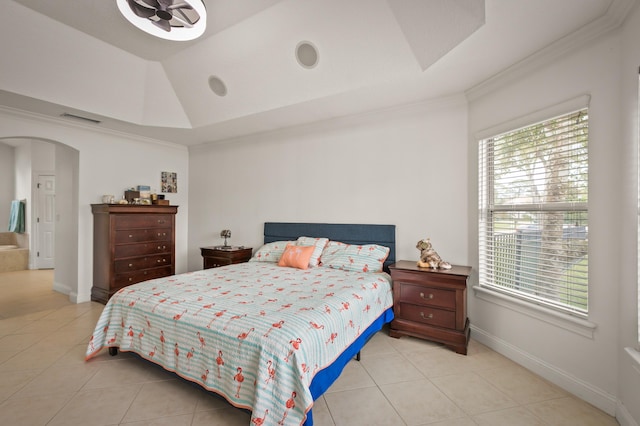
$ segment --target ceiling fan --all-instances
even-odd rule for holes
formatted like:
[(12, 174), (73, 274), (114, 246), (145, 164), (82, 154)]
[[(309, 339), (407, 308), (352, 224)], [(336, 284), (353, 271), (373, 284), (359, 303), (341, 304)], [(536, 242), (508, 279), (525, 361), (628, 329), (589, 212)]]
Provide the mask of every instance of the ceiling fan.
[(202, 0), (117, 0), (118, 7), (127, 20), (144, 31), (158, 37), (173, 40), (188, 40), (196, 38), (202, 34), (206, 25), (206, 9)]
[(200, 19), (199, 15), (190, 4), (184, 1), (173, 2), (175, 0), (128, 0), (128, 4), (132, 10), (137, 16), (151, 20), (155, 25), (168, 32), (174, 27), (191, 27)]

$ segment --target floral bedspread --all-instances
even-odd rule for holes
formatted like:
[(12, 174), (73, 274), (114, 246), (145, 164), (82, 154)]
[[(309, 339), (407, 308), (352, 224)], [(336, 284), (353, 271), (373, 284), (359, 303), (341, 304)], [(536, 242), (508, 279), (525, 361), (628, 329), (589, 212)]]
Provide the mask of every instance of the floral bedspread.
[(117, 347), (124, 351), (131, 351), (181, 376), (225, 397), (232, 405), (252, 410), (252, 424), (302, 424), (313, 404), (309, 386), (316, 372), (328, 366), (371, 324), (392, 304), (391, 278), (385, 273), (350, 272), (320, 267), (304, 270), (278, 266), (272, 263), (250, 262), (156, 279), (123, 288), (111, 298), (105, 307), (88, 344), (86, 360), (105, 347)]

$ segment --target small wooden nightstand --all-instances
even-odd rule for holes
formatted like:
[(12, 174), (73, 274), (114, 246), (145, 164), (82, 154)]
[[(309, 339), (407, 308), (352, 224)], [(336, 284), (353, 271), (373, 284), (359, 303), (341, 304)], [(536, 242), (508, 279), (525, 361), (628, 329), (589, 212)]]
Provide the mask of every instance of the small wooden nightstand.
[(459, 353), (466, 355), (470, 332), (468, 319), (466, 315), (466, 284), (471, 268), (466, 266), (454, 266), (448, 270), (424, 268), (418, 267), (415, 261), (399, 261), (389, 267), (391, 276), (393, 280), (394, 312), (395, 317), (390, 326), (390, 336), (398, 338), (404, 335), (412, 336), (440, 342)]
[(248, 248), (243, 246), (230, 246), (226, 247), (220, 246), (211, 246), (209, 247), (201, 247), (201, 254), (203, 258), (203, 269), (213, 268), (233, 264), (246, 262), (252, 257), (252, 248)]

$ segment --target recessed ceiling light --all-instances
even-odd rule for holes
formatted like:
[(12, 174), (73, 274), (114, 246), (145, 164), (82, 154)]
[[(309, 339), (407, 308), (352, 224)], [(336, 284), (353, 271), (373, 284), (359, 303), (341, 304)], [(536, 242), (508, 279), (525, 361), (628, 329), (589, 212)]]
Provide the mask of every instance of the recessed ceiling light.
[(217, 95), (221, 97), (226, 95), (227, 93), (227, 89), (225, 84), (219, 77), (215, 76), (210, 76), (208, 81), (210, 89)]
[(317, 48), (310, 42), (306, 41), (301, 41), (296, 47), (296, 58), (299, 64), (305, 68), (314, 68), (317, 64), (319, 59), (318, 54)]
[(118, 8), (123, 16), (136, 27), (147, 33), (166, 40), (184, 41), (196, 39), (204, 33), (207, 19), (206, 8), (202, 0), (116, 0)]

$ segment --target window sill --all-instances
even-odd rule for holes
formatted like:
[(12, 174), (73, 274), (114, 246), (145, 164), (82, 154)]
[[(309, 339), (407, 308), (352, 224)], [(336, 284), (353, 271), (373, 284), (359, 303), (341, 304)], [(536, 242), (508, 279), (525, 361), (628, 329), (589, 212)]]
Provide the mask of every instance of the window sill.
[(625, 347), (625, 350), (633, 362), (633, 367), (639, 374), (640, 372), (640, 353), (637, 349), (630, 347)]
[(506, 308), (548, 323), (575, 333), (588, 338), (593, 339), (595, 329), (598, 328), (596, 324), (584, 319), (579, 318), (521, 300), (500, 293), (480, 286), (473, 286), (475, 296), (485, 301), (499, 305)]

